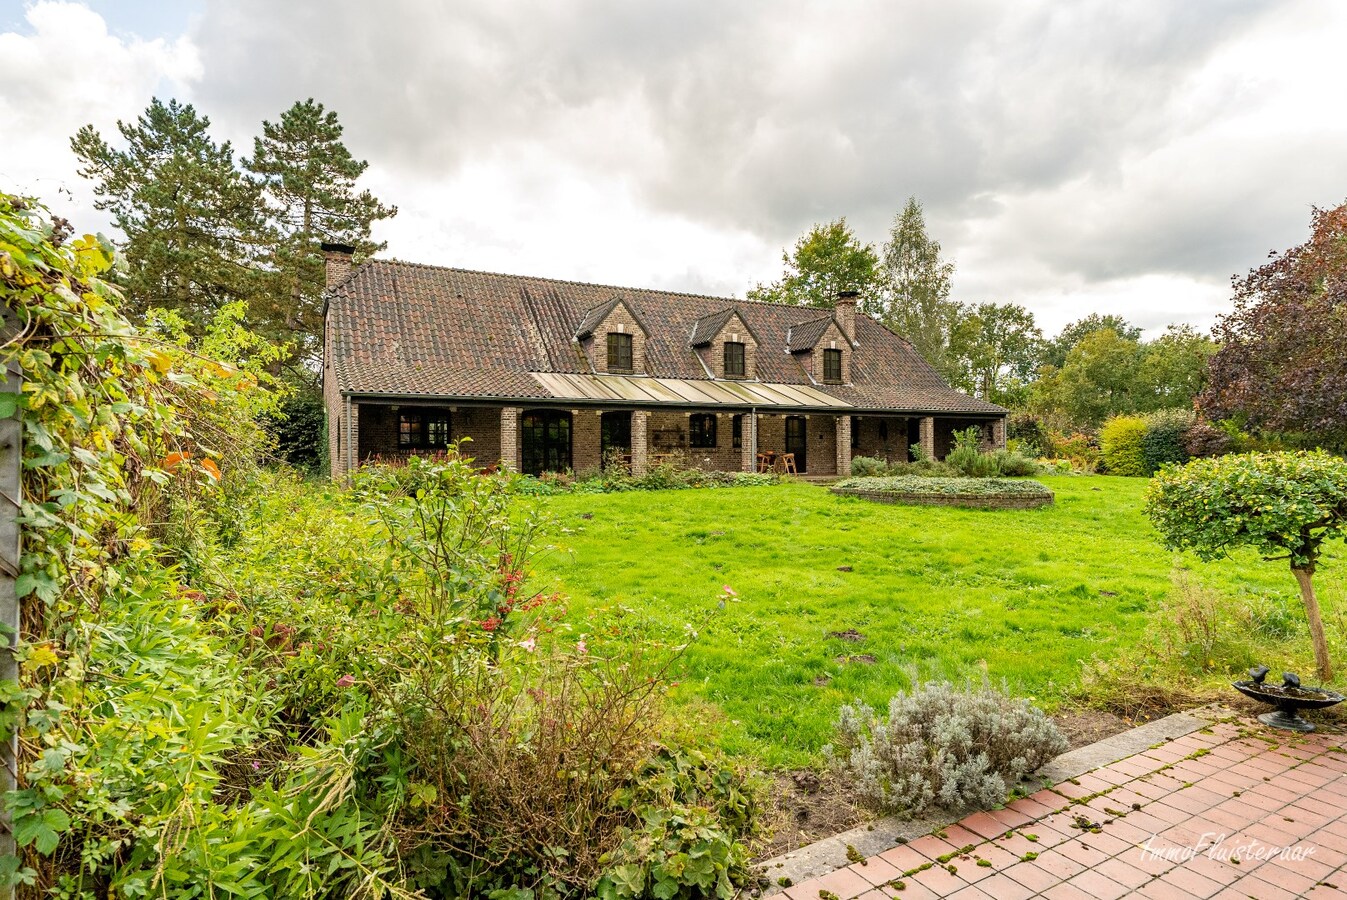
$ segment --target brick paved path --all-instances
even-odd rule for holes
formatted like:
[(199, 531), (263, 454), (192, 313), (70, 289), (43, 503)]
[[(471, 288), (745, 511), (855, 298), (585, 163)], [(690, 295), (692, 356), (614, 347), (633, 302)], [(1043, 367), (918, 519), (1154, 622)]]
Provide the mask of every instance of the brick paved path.
[(1265, 728), (1250, 718), (1213, 725), (1019, 800), (1000, 810), (976, 813), (947, 828), (826, 875), (787, 888), (783, 895), (794, 900), (868, 900), (949, 897), (961, 900), (1022, 900), (1033, 897), (1073, 900), (1121, 898), (1253, 898), (1267, 900), (1307, 896), (1347, 899), (1347, 750), (1343, 736), (1319, 734), (1301, 736)]

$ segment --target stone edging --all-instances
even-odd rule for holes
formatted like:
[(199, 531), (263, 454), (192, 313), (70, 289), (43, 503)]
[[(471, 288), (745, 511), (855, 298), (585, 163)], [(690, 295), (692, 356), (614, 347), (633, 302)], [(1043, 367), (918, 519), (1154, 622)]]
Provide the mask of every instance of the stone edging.
[[(785, 889), (778, 882), (783, 877), (795, 883), (850, 866), (856, 853), (869, 857), (955, 823), (976, 809), (960, 811), (941, 810), (929, 815), (911, 819), (884, 818), (816, 842), (754, 865), (766, 876), (770, 885), (762, 895), (768, 897)], [(1208, 726), (1226, 714), (1216, 707), (1202, 707), (1189, 712), (1173, 714), (1066, 753), (1048, 763), (1031, 776), (1030, 781), (1054, 785), (1142, 752), (1163, 741), (1181, 737)]]
[(839, 496), (849, 496), (882, 503), (910, 505), (950, 506), (997, 509), (1029, 509), (1052, 505), (1056, 498), (1050, 491), (1047, 496), (1005, 493), (983, 494), (946, 494), (881, 491), (833, 487), (828, 490)]

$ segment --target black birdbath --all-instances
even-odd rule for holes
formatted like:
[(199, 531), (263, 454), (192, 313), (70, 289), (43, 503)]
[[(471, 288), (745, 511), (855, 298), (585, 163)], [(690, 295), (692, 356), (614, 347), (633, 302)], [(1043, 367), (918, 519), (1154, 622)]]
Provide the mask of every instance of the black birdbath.
[(1294, 673), (1283, 673), (1283, 682), (1279, 685), (1269, 685), (1264, 682), (1269, 670), (1268, 666), (1259, 666), (1249, 670), (1250, 679), (1234, 682), (1233, 686), (1247, 697), (1276, 707), (1275, 711), (1258, 715), (1259, 721), (1273, 727), (1301, 732), (1313, 732), (1316, 726), (1299, 715), (1299, 710), (1328, 708), (1344, 700), (1343, 695), (1319, 688), (1302, 687), (1300, 678)]

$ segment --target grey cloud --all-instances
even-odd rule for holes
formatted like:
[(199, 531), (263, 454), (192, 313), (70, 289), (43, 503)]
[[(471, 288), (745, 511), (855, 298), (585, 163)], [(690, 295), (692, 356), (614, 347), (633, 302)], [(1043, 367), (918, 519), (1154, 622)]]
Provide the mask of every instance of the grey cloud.
[[(1221, 46), (1268, 21), (1272, 0), (1180, 4), (1164, 0), (1010, 3), (982, 0), (934, 3), (830, 2), (649, 4), (624, 2), (431, 4), (415, 2), (292, 4), (240, 0), (211, 3), (194, 34), (208, 75), (198, 93), (204, 109), (242, 129), (278, 114), (292, 99), (312, 95), (340, 112), (356, 151), (417, 178), (444, 176), (471, 160), (537, 141), (579, 169), (625, 179), (649, 206), (722, 228), (747, 230), (784, 245), (811, 223), (845, 213), (865, 236), (879, 237), (909, 193), (925, 200), (932, 222), (957, 240), (964, 220), (1006, 197), (1051, 193), (1079, 181), (1123, 191), (1123, 163), (1231, 113), (1239, 92), (1205, 109), (1188, 104), (1188, 80)], [(1235, 215), (1236, 201), (1204, 186), (1173, 185), (1154, 207), (1115, 198), (1109, 209), (1124, 215), (1086, 222), (1019, 215), (1019, 222), (1044, 228), (1033, 245), (1022, 234), (1002, 239), (1006, 249), (1038, 254), (1051, 266), (1096, 280), (1122, 277), (1152, 269), (1209, 275), (1246, 251), (1266, 223)], [(1271, 200), (1256, 199), (1251, 208), (1282, 224)]]

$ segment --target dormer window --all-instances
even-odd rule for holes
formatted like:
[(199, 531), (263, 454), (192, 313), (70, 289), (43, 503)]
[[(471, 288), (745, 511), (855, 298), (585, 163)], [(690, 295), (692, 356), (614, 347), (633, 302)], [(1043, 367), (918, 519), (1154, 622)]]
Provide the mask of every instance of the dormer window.
[(607, 367), (609, 371), (631, 372), (633, 368), (633, 337), (630, 333), (610, 332), (607, 336)]
[(735, 341), (726, 341), (724, 345), (724, 377), (742, 377), (746, 375), (746, 356), (744, 343)]
[(840, 383), (842, 379), (842, 349), (824, 349), (823, 354), (823, 380), (827, 382)]

